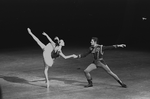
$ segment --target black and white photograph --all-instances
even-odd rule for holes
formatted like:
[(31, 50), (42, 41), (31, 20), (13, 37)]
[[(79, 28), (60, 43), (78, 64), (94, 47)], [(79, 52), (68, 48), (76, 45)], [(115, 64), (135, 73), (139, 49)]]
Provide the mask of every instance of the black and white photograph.
[(0, 3), (0, 74), (0, 99), (150, 99), (150, 20), (150, 0), (1, 0)]

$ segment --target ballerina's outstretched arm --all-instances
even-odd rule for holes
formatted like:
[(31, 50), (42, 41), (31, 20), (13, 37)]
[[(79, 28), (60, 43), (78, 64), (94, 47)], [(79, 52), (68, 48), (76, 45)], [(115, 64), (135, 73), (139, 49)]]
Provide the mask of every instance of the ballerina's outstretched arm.
[(67, 56), (62, 53), (62, 51), (60, 51), (59, 55), (63, 57), (64, 59), (73, 58), (77, 58), (78, 56), (74, 54), (70, 55), (67, 55)]
[(50, 42), (52, 45), (54, 49), (56, 45), (54, 41), (44, 32), (42, 34), (47, 37), (47, 38)]

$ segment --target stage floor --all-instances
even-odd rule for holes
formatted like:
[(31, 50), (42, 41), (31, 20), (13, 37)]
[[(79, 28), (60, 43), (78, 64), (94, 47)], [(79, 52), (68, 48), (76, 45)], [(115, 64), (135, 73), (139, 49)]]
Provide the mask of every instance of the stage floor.
[[(83, 86), (87, 84), (83, 71), (92, 61), (92, 54), (83, 59), (68, 59), (66, 60), (61, 57), (55, 60), (54, 66), (49, 69), (50, 88), (48, 90), (46, 87), (43, 70), (44, 70), (42, 55), (42, 50), (39, 48), (32, 49), (30, 48), (28, 49), (22, 49), (2, 51), (0, 53), (0, 81), (1, 99), (150, 99), (150, 52), (132, 50), (121, 49), (105, 51), (104, 58), (106, 62), (112, 71), (117, 74), (122, 81), (127, 84), (128, 88), (123, 88), (110, 76), (102, 69), (98, 69), (91, 72), (93, 79), (94, 87), (90, 88), (84, 88)], [(87, 50), (84, 48), (64, 48), (62, 52), (66, 55), (73, 54), (78, 54)]]

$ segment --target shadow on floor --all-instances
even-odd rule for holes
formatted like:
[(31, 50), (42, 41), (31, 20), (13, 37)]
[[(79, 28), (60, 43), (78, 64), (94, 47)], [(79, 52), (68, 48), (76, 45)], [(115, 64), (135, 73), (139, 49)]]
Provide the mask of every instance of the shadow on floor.
[(1, 78), (8, 82), (14, 83), (27, 84), (35, 86), (45, 87), (47, 86), (42, 86), (30, 83), (31, 82), (25, 79), (14, 76), (6, 76), (0, 75), (0, 79)]
[[(52, 81), (51, 80), (61, 81), (65, 83), (66, 84), (71, 84), (71, 85), (75, 84), (77, 86), (84, 86), (85, 84), (85, 82), (78, 81), (76, 80), (72, 80), (61, 78), (54, 78), (52, 77), (48, 80)], [(35, 81), (31, 81), (33, 82), (46, 81), (44, 80), (33, 80)]]
[(0, 86), (0, 99), (3, 99), (3, 97), (1, 85)]
[[(40, 81), (45, 82), (44, 78), (42, 81), (41, 79), (39, 80), (28, 81), (28, 80), (14, 76), (6, 76), (0, 75), (0, 78), (4, 79), (4, 80), (9, 82), (14, 83), (26, 84), (35, 86), (42, 87), (46, 88), (46, 83), (45, 85), (41, 85), (35, 84), (34, 83), (40, 82), (42, 82)], [(88, 83), (86, 81), (84, 82), (79, 81), (75, 80), (66, 79), (62, 78), (50, 78), (50, 82), (52, 80), (61, 81), (65, 83), (66, 84), (68, 84), (76, 86), (84, 86)], [(94, 83), (93, 81), (94, 86), (105, 86), (110, 87), (111, 86), (112, 87), (117, 85), (110, 85), (104, 82), (105, 83)], [(122, 87), (120, 86), (118, 85), (118, 87)], [(1, 89), (0, 91), (1, 93)]]
[[(43, 86), (36, 84), (33, 83), (40, 82), (42, 82), (40, 81), (45, 82), (44, 78), (43, 80), (39, 79), (41, 80), (37, 80), (29, 81), (23, 78), (21, 78), (14, 76), (6, 76), (0, 75), (0, 79), (1, 78), (8, 82), (14, 83), (27, 84), (35, 86), (45, 87), (46, 89), (46, 85), (44, 86), (43, 84)], [(82, 82), (74, 80), (67, 80), (63, 78), (50, 78), (50, 80), (55, 80), (64, 82), (66, 84), (71, 84), (76, 83), (76, 86), (83, 86), (84, 84), (84, 82)]]

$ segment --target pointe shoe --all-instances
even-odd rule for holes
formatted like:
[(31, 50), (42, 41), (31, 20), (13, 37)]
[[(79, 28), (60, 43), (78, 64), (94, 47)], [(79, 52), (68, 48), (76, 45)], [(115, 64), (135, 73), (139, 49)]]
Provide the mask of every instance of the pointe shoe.
[(51, 87), (50, 86), (50, 84), (48, 80), (47, 82), (46, 85), (47, 83), (47, 88)]

